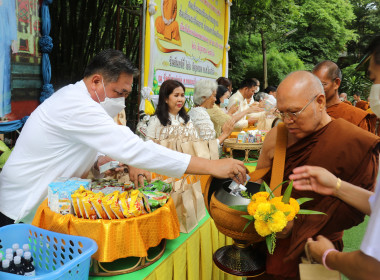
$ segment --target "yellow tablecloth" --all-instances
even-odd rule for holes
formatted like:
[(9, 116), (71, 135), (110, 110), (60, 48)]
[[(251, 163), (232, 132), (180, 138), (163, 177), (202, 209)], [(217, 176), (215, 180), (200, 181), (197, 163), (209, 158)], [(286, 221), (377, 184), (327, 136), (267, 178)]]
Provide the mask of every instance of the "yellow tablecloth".
[(137, 217), (127, 219), (103, 220), (102, 219), (94, 220), (84, 219), (78, 218), (70, 214), (66, 215), (61, 215), (51, 211), (47, 204), (47, 199), (42, 203), (38, 209), (32, 224), (38, 227), (60, 233), (89, 237), (97, 242), (98, 251), (91, 257), (101, 262), (111, 262), (117, 259), (132, 256), (139, 257), (143, 257), (147, 256), (147, 250), (151, 247), (158, 246), (162, 239), (176, 239), (179, 235), (179, 224), (174, 203), (171, 197), (164, 206), (151, 213)]

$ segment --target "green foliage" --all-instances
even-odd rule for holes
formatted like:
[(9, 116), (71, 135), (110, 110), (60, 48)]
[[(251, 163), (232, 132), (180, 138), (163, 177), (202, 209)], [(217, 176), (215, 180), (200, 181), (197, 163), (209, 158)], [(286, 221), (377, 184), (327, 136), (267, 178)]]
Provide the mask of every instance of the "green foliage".
[(354, 64), (342, 69), (342, 82), (340, 88), (340, 92), (346, 92), (349, 97), (349, 98), (352, 102), (353, 98), (352, 97), (354, 93), (360, 93), (361, 95), (361, 99), (366, 100), (369, 94), (370, 88), (372, 84), (371, 82), (366, 76), (364, 71), (356, 71), (355, 69), (357, 65), (358, 64)]

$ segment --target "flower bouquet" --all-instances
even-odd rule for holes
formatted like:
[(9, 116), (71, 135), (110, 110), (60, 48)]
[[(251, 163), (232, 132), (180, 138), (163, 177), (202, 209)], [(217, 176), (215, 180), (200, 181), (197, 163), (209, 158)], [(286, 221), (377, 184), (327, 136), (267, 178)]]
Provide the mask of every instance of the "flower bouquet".
[(230, 208), (240, 211), (248, 212), (249, 215), (240, 215), (244, 218), (248, 220), (248, 221), (243, 230), (244, 231), (253, 221), (255, 229), (259, 235), (266, 238), (266, 242), (269, 253), (273, 254), (275, 247), (276, 237), (276, 233), (281, 232), (286, 226), (288, 222), (296, 218), (297, 214), (324, 214), (324, 213), (312, 210), (300, 209), (300, 205), (308, 201), (312, 200), (312, 198), (303, 198), (295, 199), (291, 198), (291, 194), (293, 187), (293, 181), (290, 182), (283, 196), (275, 197), (273, 193), (275, 189), (276, 189), (288, 181), (284, 181), (272, 191), (264, 181), (260, 187), (260, 191), (250, 196), (245, 192), (241, 192), (241, 196), (251, 199), (250, 203), (247, 205), (240, 205), (230, 206)]

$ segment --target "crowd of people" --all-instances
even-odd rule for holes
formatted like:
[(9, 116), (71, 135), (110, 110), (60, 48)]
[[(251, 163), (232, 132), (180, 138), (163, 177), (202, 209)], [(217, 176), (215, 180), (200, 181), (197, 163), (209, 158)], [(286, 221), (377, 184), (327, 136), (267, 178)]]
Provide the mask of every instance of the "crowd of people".
[[(193, 101), (194, 105), (188, 112), (185, 107), (186, 89), (181, 82), (174, 80), (163, 81), (160, 88), (158, 104), (145, 129), (145, 139), (141, 139), (127, 127), (115, 123), (113, 119), (125, 106), (125, 98), (130, 94), (134, 76), (139, 73), (122, 52), (114, 50), (105, 50), (94, 57), (87, 67), (82, 80), (59, 90), (37, 108), (26, 123), (14, 149), (0, 175), (0, 226), (18, 222), (30, 222), (37, 208), (46, 197), (48, 184), (58, 177), (84, 177), (91, 169), (95, 174), (100, 166), (109, 160), (116, 160), (128, 166), (131, 178), (137, 182), (150, 177), (149, 171), (177, 178), (185, 174), (208, 174), (220, 178), (230, 178), (240, 183), (246, 180), (246, 168), (242, 162), (234, 159), (207, 160), (168, 149), (149, 140), (162, 140), (180, 127), (185, 128), (184, 133), (193, 139), (216, 140), (219, 146), (234, 132), (253, 126), (261, 119), (274, 114), (284, 123), (287, 130), (287, 141), (284, 180), (294, 180), (293, 198), (312, 197), (313, 201), (304, 204), (309, 209), (323, 212), (327, 215), (300, 215), (279, 234), (275, 254), (267, 256), (266, 273), (276, 279), (297, 279), (299, 263), (306, 243), (310, 248), (313, 258), (327, 267), (339, 270), (353, 279), (377, 279), (380, 271), (380, 248), (377, 238), (380, 228), (380, 191), (375, 187), (379, 164), (380, 139), (376, 134), (377, 118), (380, 114), (380, 38), (374, 41), (369, 50), (371, 56), (369, 70), (373, 84), (368, 102), (361, 100), (359, 92), (355, 96), (355, 107), (347, 99), (347, 95), (339, 92), (342, 74), (337, 64), (331, 61), (321, 61), (310, 71), (297, 71), (289, 74), (277, 87), (270, 86), (260, 93), (260, 82), (254, 78), (244, 79), (233, 94), (231, 81), (223, 76), (216, 80), (204, 79), (197, 82), (194, 88)], [(343, 231), (361, 223), (366, 215), (372, 215), (360, 251), (342, 254), (343, 244), (342, 239)], [(277, 126), (267, 133), (256, 168), (271, 170), (261, 179), (269, 183), (277, 138)]]

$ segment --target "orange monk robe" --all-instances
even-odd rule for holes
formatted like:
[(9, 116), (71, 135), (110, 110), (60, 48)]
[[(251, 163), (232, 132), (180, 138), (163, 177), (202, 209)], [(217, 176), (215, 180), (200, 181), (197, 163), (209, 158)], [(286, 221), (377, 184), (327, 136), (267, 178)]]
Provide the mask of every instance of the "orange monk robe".
[(353, 105), (352, 104), (350, 101), (346, 100), (343, 100), (345, 101), (341, 101), (349, 105)]
[[(374, 191), (379, 162), (379, 156), (380, 138), (349, 123), (341, 118), (332, 121), (317, 131), (298, 141), (286, 149), (286, 153), (284, 173), (284, 180), (288, 179), (294, 168), (305, 165), (310, 165), (323, 167), (338, 177), (345, 181), (371, 191)], [(343, 246), (342, 238), (343, 231), (359, 224), (363, 221), (365, 215), (358, 210), (333, 196), (325, 196), (312, 192), (293, 189), (292, 197), (296, 199), (303, 197), (313, 198), (313, 200), (302, 204), (301, 208), (323, 212), (327, 215), (297, 215), (289, 238), (277, 240), (273, 255), (267, 255), (266, 273), (277, 276), (276, 280), (297, 277), (300, 258), (303, 253), (307, 238), (323, 235), (333, 242), (336, 248), (341, 250)], [(271, 176), (271, 171), (262, 178), (265, 182), (269, 183)], [(282, 192), (283, 194), (287, 185), (283, 185)]]
[(362, 101), (358, 101), (356, 104), (356, 107), (361, 109), (365, 111), (369, 108), (369, 105), (367, 101), (366, 101), (360, 100)]
[[(178, 41), (180, 40), (179, 29), (178, 23), (175, 21), (177, 13), (177, 0), (163, 0), (162, 8), (163, 6), (162, 16), (157, 17), (156, 22), (155, 20), (155, 25), (157, 32), (163, 35), (166, 39), (170, 40), (174, 39)], [(170, 24), (165, 24), (163, 17), (168, 21), (172, 21), (171, 22)]]
[(370, 114), (360, 109), (343, 102), (338, 103), (327, 108), (327, 111), (328, 115), (335, 119), (342, 118), (353, 124), (371, 132), (374, 132), (374, 128), (370, 120)]

